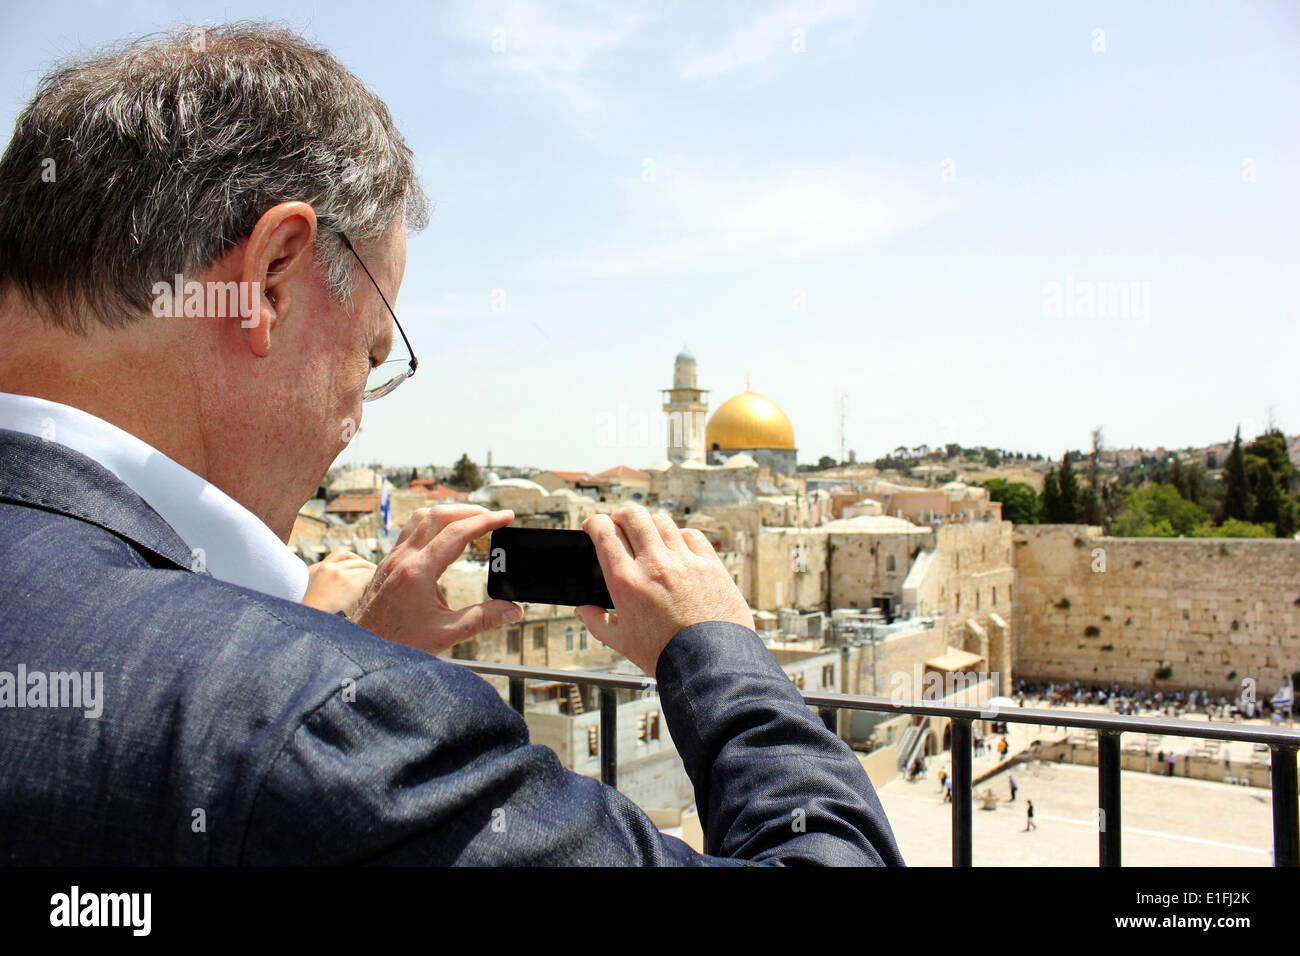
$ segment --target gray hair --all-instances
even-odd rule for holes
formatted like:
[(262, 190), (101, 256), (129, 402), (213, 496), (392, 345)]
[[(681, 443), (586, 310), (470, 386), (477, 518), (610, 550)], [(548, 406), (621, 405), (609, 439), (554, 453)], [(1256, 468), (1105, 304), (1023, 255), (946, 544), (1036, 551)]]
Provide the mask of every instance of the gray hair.
[(418, 231), (427, 225), (429, 204), (419, 184), (411, 152), (385, 104), (328, 52), (273, 24), (241, 23), (206, 28), (188, 27), (130, 42), (83, 60), (63, 64), (43, 78), (0, 161), (0, 293), (14, 286), (48, 323), (86, 334), (92, 318), (111, 328), (122, 328), (150, 310), (154, 282), (201, 273), (250, 233), (263, 212), (282, 201), (302, 200), (313, 207), (319, 220), (314, 257), (324, 271), (330, 296), (343, 301), (353, 289), (355, 261), (334, 233), (341, 230), (358, 246), (383, 239), (404, 214), (407, 229)]

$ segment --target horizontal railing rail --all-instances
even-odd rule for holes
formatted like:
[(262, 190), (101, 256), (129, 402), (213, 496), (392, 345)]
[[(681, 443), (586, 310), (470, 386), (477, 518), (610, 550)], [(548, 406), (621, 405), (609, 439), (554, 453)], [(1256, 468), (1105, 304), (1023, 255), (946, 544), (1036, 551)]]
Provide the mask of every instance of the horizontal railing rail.
[[(952, 704), (844, 694), (802, 693), (806, 704), (817, 709), (827, 727), (838, 734), (838, 712), (848, 710), (945, 717), (951, 719), (953, 865), (970, 867), (972, 858), (972, 759), (971, 730), (973, 721), (979, 720), (1094, 730), (1098, 732), (1099, 865), (1121, 866), (1120, 737), (1126, 732), (1267, 744), (1270, 751), (1275, 866), (1300, 866), (1300, 795), (1297, 791), (1297, 753), (1300, 749), (1300, 731), (1244, 726), (1230, 723), (1059, 711), (1034, 708)], [(476, 673), (508, 678), (510, 705), (521, 714), (525, 711), (525, 680), (539, 680), (598, 687), (600, 691), (600, 749), (602, 782), (617, 786), (617, 690), (657, 692), (657, 681), (647, 676), (613, 674), (452, 659)]]

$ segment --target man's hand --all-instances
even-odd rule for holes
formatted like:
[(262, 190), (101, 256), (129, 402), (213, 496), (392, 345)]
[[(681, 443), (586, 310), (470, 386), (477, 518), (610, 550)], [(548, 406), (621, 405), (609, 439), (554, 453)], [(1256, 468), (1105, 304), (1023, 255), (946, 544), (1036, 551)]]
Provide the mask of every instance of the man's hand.
[(754, 620), (748, 605), (714, 549), (702, 533), (693, 529), (679, 529), (667, 514), (652, 515), (639, 505), (628, 505), (609, 515), (593, 515), (583, 522), (583, 529), (593, 539), (604, 578), (615, 607), (614, 615), (589, 604), (576, 609), (576, 616), (601, 642), (619, 652), (653, 677), (661, 651), (681, 629), (696, 623), (715, 621), (733, 622), (754, 630)]
[(341, 611), (350, 616), (375, 572), (377, 566), (358, 555), (343, 549), (336, 549), (325, 558), (309, 567), (309, 584), (301, 603), (328, 613), (337, 613)]
[(480, 632), (523, 617), (523, 609), (512, 601), (492, 600), (452, 611), (438, 585), (438, 580), (472, 540), (508, 524), (514, 519), (511, 510), (492, 512), (477, 505), (448, 505), (416, 510), (403, 529), (392, 551), (380, 564), (352, 619), (362, 626), (387, 639), (421, 649), (436, 655)]

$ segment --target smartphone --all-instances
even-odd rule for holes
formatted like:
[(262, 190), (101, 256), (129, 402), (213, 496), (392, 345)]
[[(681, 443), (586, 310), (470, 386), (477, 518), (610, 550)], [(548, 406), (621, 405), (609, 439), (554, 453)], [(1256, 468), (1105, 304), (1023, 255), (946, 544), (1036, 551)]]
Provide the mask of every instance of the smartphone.
[(612, 610), (614, 606), (605, 583), (593, 542), (585, 531), (505, 527), (492, 532), (489, 549), (488, 597), (495, 599), (571, 606), (592, 605)]

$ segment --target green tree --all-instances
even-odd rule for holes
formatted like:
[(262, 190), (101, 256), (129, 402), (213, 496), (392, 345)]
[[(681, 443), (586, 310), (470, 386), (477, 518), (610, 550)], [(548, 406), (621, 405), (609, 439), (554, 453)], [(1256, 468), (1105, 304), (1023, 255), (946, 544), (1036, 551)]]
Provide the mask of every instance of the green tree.
[(1102, 525), (1108, 529), (1113, 522), (1123, 510), (1125, 493), (1117, 482), (1108, 482), (1103, 485), (1101, 492), (1101, 500), (1103, 516)]
[(1081, 519), (1085, 524), (1094, 525), (1105, 525), (1105, 516), (1102, 501), (1097, 491), (1092, 485), (1082, 488), (1080, 504)]
[(1289, 459), (1285, 436), (1276, 429), (1258, 437), (1245, 448), (1243, 455), (1247, 479), (1255, 502), (1251, 517), (1255, 524), (1273, 524), (1277, 537), (1290, 538), (1296, 533), (1296, 498), (1290, 490), (1291, 480), (1294, 470)]
[(1270, 538), (1274, 536), (1273, 529), (1266, 525), (1244, 522), (1234, 519), (1230, 519), (1217, 527), (1208, 521), (1194, 529), (1192, 537), (1247, 538)]
[(1060, 490), (1057, 476), (1054, 467), (1049, 466), (1049, 470), (1045, 478), (1043, 491), (1041, 497), (1040, 517), (1042, 522), (1052, 524), (1061, 523), (1060, 512)]
[(1000, 466), (1002, 459), (998, 452), (990, 449), (985, 452), (984, 456), (985, 464), (991, 468), (996, 468)]
[(1209, 515), (1199, 506), (1185, 500), (1172, 484), (1152, 484), (1128, 492), (1123, 510), (1111, 525), (1111, 533), (1116, 536), (1155, 537), (1194, 536), (1199, 528), (1209, 522)]
[(453, 488), (468, 490), (477, 489), (481, 484), (481, 479), (478, 467), (474, 462), (469, 459), (467, 454), (462, 454), (461, 458), (455, 463), (450, 481)]
[(1038, 524), (1040, 504), (1038, 495), (1030, 485), (1018, 482), (1009, 482), (1005, 479), (995, 478), (982, 483), (982, 487), (989, 489), (990, 500), (1002, 503), (1002, 518), (1017, 524)]
[(1062, 467), (1058, 479), (1060, 496), (1059, 507), (1059, 523), (1077, 523), (1081, 518), (1080, 491), (1078, 480), (1070, 460), (1071, 453), (1067, 452), (1063, 459)]
[(1225, 492), (1223, 520), (1236, 519), (1249, 522), (1254, 512), (1254, 503), (1246, 473), (1245, 458), (1241, 444), (1240, 427), (1238, 427), (1231, 449), (1226, 460), (1224, 470)]
[(1180, 496), (1187, 500), (1192, 500), (1188, 488), (1186, 473), (1180, 461), (1176, 457), (1170, 462), (1166, 480), (1170, 484), (1176, 489)]
[(1207, 477), (1203, 466), (1198, 462), (1194, 462), (1185, 469), (1186, 483), (1187, 489), (1183, 496), (1188, 500), (1208, 510), (1212, 510), (1207, 507), (1210, 497)]

